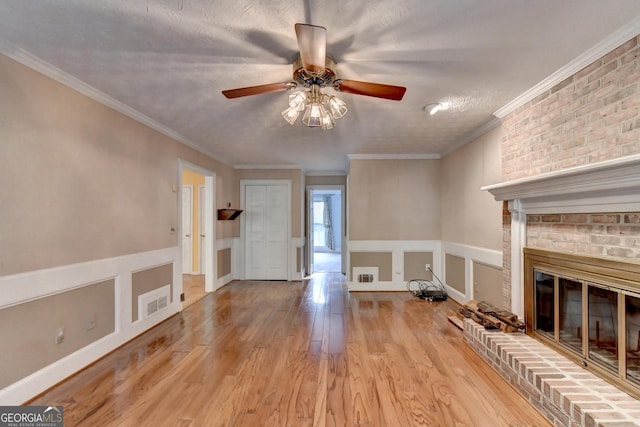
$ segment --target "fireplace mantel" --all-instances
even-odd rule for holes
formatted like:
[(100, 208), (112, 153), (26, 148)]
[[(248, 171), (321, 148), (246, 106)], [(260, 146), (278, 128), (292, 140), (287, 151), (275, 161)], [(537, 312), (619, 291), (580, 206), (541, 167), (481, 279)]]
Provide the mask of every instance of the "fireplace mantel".
[(510, 239), (509, 257), (511, 281), (511, 311), (522, 317), (524, 312), (523, 289), (523, 249), (527, 242), (526, 230), (528, 214), (640, 212), (640, 153), (631, 156), (575, 167), (482, 187), (482, 190), (489, 191), (497, 201), (508, 201), (511, 214)]
[(640, 154), (592, 164), (570, 168), (506, 182), (485, 186), (480, 189), (490, 192), (497, 201), (510, 201), (510, 210), (535, 214), (547, 213), (612, 212), (640, 211)]

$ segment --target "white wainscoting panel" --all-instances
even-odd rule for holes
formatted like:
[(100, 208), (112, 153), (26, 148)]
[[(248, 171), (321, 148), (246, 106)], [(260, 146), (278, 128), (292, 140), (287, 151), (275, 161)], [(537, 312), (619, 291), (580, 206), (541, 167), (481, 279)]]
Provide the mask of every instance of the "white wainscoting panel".
[(358, 283), (356, 277), (351, 276), (350, 255), (347, 256), (348, 287), (350, 291), (407, 291), (406, 282), (404, 279), (404, 252), (433, 252), (433, 271), (438, 277), (442, 277), (442, 267), (441, 244), (440, 240), (403, 241), (405, 240), (391, 241), (380, 241), (348, 240), (349, 255), (352, 252), (390, 252), (392, 256), (392, 281), (379, 281), (373, 284), (365, 283)]
[[(443, 263), (445, 262), (445, 254), (449, 254), (465, 259), (465, 293), (463, 294), (450, 286), (446, 285), (446, 275), (439, 276), (446, 286), (449, 294), (452, 298), (461, 303), (465, 303), (473, 299), (474, 292), (473, 287), (474, 279), (473, 266), (474, 262), (482, 263), (494, 267), (502, 269), (502, 251), (495, 250), (449, 242), (442, 242), (442, 255)], [(443, 265), (443, 271), (447, 271), (446, 270)]]
[[(433, 271), (446, 287), (450, 297), (461, 303), (467, 302), (473, 298), (473, 263), (478, 262), (502, 269), (502, 251), (436, 240), (418, 241), (356, 241), (352, 240), (348, 242), (350, 252), (390, 252), (392, 256), (392, 281), (378, 281), (372, 284), (357, 282), (357, 277), (352, 277), (350, 264), (347, 268), (348, 276), (348, 287), (350, 291), (407, 291), (406, 282), (404, 278), (404, 252), (433, 252)], [(465, 292), (461, 293), (446, 284), (445, 269), (445, 254), (451, 254), (465, 259)], [(347, 263), (350, 263), (350, 256), (347, 256)]]
[[(214, 290), (216, 290), (236, 279), (238, 268), (238, 261), (239, 238), (235, 237), (228, 237), (230, 238), (218, 239), (215, 242), (216, 255), (219, 250), (231, 249), (231, 272), (224, 276), (214, 278), (215, 284)], [(216, 274), (218, 274), (217, 267), (215, 268)], [(213, 263), (217, 263), (217, 259), (215, 259)]]
[[(0, 405), (20, 405), (90, 364), (147, 330), (182, 310), (179, 295), (181, 291), (180, 268), (178, 261), (178, 246), (163, 249), (23, 273), (15, 275), (0, 277), (0, 309), (24, 303), (110, 279), (115, 279), (115, 328), (114, 332), (66, 356), (22, 379), (0, 390)], [(132, 322), (131, 281), (132, 273), (163, 265), (173, 263), (174, 291), (172, 301), (166, 309), (146, 319)]]

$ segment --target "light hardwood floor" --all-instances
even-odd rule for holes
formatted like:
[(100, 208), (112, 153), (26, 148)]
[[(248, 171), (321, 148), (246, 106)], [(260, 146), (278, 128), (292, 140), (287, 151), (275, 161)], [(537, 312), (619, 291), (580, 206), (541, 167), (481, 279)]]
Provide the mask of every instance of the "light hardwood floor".
[(186, 274), (181, 277), (183, 277), (183, 292), (185, 296), (185, 300), (183, 303), (183, 309), (186, 308), (202, 298), (206, 295), (205, 288), (205, 275), (188, 275)]
[(463, 342), (462, 333), (447, 321), (446, 316), (457, 307), (453, 302), (431, 303), (415, 299), (407, 293), (347, 293), (343, 275), (338, 274), (317, 274), (305, 282), (234, 282), (194, 303), (182, 312), (129, 343), (30, 403), (41, 405), (64, 405), (65, 426), (390, 426), (549, 426), (548, 422), (522, 398)]

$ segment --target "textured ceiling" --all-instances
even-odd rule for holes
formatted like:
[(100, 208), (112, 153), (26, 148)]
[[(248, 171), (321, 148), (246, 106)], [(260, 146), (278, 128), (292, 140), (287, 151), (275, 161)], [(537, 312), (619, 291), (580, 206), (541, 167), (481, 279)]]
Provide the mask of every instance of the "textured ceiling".
[[(113, 101), (119, 108), (192, 146), (235, 166), (297, 165), (310, 172), (345, 171), (347, 154), (443, 154), (465, 141), (465, 137), (490, 122), (495, 111), (640, 15), (639, 0), (465, 0), (326, 1), (258, 0), (3, 0), (0, 4), (0, 49), (11, 57), (27, 57), (93, 93)], [(331, 131), (309, 128), (299, 122), (291, 126), (279, 116), (287, 104), (287, 93), (266, 94), (229, 100), (220, 95), (224, 89), (288, 81), (291, 77), (291, 64), (297, 53), (294, 25), (297, 21), (327, 27), (328, 53), (337, 61), (337, 77), (405, 86), (408, 91), (401, 102), (341, 93), (350, 110)], [(421, 107), (434, 102), (449, 102), (452, 108), (431, 117)]]

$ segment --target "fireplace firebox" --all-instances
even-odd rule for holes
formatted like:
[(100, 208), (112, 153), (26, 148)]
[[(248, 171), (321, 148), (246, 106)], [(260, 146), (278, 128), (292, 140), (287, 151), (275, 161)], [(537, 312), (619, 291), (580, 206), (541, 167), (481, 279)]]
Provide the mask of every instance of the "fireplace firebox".
[(530, 248), (524, 248), (525, 282), (524, 287), (526, 333), (545, 343), (621, 389), (640, 399), (640, 264)]

